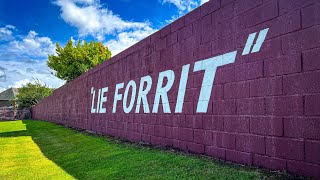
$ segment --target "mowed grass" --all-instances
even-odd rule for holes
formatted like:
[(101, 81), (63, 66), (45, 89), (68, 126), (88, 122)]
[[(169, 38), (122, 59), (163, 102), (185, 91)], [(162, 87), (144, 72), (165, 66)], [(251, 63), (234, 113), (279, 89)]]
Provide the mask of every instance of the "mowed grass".
[(143, 146), (136, 144), (119, 141), (106, 137), (83, 133), (55, 124), (39, 121), (28, 120), (24, 121), (14, 121), (0, 122), (0, 179), (286, 179), (292, 178), (290, 175), (281, 173), (273, 173), (257, 169), (234, 165), (217, 161), (209, 158), (204, 157), (187, 155), (183, 153), (162, 150), (148, 146)]

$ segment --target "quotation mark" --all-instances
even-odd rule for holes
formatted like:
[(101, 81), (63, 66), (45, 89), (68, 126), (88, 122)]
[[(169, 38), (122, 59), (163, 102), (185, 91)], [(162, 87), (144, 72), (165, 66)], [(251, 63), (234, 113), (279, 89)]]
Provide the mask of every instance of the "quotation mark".
[[(246, 44), (242, 53), (242, 55), (246, 55), (250, 53), (250, 49), (252, 54), (253, 53), (259, 52), (260, 49), (262, 45), (265, 40), (266, 36), (268, 32), (269, 28), (267, 28), (260, 31), (257, 39), (256, 40), (255, 45), (254, 42), (257, 32), (251, 33), (248, 37)], [(252, 45), (253, 47), (251, 51), (251, 49)], [(254, 43), (254, 47), (253, 45)]]

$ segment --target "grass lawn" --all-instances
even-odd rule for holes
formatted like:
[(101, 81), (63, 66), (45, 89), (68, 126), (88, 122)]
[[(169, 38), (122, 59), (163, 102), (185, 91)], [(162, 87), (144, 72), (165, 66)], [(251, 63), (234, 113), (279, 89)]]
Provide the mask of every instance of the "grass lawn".
[(110, 138), (82, 133), (62, 126), (40, 121), (27, 120), (25, 121), (14, 121), (0, 122), (0, 179), (289, 179), (293, 177), (283, 173), (273, 173), (257, 169), (239, 166), (221, 162), (205, 157), (192, 156), (181, 153), (158, 149), (148, 146), (143, 146), (131, 143), (121, 142)]

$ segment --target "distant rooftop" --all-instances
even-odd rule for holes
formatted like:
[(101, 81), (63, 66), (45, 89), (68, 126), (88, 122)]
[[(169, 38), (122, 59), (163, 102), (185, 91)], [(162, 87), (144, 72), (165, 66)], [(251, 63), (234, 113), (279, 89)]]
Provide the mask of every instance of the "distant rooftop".
[(18, 93), (18, 88), (10, 88), (0, 93), (0, 100), (13, 100), (15, 98)]

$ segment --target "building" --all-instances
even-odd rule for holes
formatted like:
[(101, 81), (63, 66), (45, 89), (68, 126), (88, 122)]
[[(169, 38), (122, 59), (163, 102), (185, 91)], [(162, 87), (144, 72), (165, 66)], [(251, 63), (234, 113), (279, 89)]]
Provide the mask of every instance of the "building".
[(14, 106), (14, 107), (16, 106), (15, 102), (15, 98), (18, 93), (18, 89), (16, 88), (10, 88), (0, 93), (0, 107), (9, 107)]

